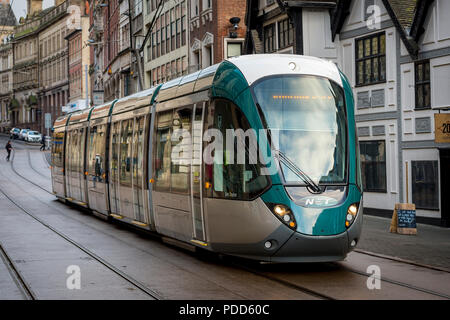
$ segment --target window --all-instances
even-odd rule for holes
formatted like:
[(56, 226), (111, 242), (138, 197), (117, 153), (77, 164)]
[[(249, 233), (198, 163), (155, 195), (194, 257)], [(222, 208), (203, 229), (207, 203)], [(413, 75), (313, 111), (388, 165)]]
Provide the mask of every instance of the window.
[(285, 19), (285, 20), (278, 22), (278, 43), (279, 49), (282, 49), (289, 46), (293, 45), (293, 27), (289, 20), (290, 19)]
[(275, 49), (275, 24), (272, 24), (265, 27), (264, 28), (264, 52), (267, 53), (273, 52)]
[(133, 119), (127, 120), (122, 121), (121, 131), (120, 148), (120, 175), (119, 180), (121, 185), (131, 186), (131, 163), (132, 159), (131, 154), (132, 156), (131, 149), (132, 145), (131, 142), (133, 131)]
[(431, 102), (430, 79), (430, 64), (429, 60), (415, 63), (415, 103), (416, 109), (424, 109), (431, 108)]
[(386, 42), (385, 33), (383, 33), (356, 40), (356, 85), (367, 85), (386, 81)]
[(364, 191), (373, 192), (380, 192), (387, 193), (386, 178), (386, 155), (385, 140), (380, 141), (360, 141), (361, 166), (363, 189)]
[(95, 177), (96, 181), (103, 181), (103, 174), (105, 171), (105, 153), (106, 131), (106, 125), (102, 125), (98, 126), (95, 126), (90, 129), (89, 142), (88, 167), (88, 173)]
[(154, 162), (155, 178), (155, 182), (154, 186), (156, 191), (170, 191), (171, 157), (171, 143), (170, 143), (172, 127), (172, 110), (166, 112), (162, 112), (157, 115), (156, 136), (156, 150)]
[(413, 202), (416, 206), (417, 209), (439, 210), (439, 190), (438, 167), (438, 161), (411, 161), (412, 189), (412, 196)]
[(55, 131), (54, 135), (53, 133), (52, 152), (52, 165), (55, 167), (62, 168), (63, 166), (63, 159), (62, 154), (63, 156), (64, 140), (64, 131), (56, 130)]
[(191, 160), (191, 153), (184, 151), (191, 150), (190, 139), (185, 139), (182, 134), (191, 133), (192, 107), (185, 107), (173, 111), (173, 134), (181, 138), (178, 139), (172, 139), (171, 142), (172, 157), (171, 172), (171, 191), (178, 193), (188, 193), (189, 187), (189, 176)]
[[(317, 184), (344, 184), (347, 180), (347, 147), (346, 111), (343, 90), (336, 83), (324, 78), (307, 75), (285, 75), (266, 78), (258, 82), (253, 87), (254, 96), (260, 107), (262, 118), (266, 126), (271, 132), (273, 144), (293, 163), (297, 166)], [(305, 185), (305, 181), (297, 176), (291, 168), (282, 163), (281, 170), (285, 181), (289, 184)]]
[[(255, 164), (251, 164), (249, 160), (250, 140), (254, 131), (250, 130), (250, 126), (245, 116), (236, 105), (227, 100), (221, 99), (214, 100), (214, 106), (208, 114), (208, 129), (218, 129), (222, 133), (224, 145), (221, 153), (213, 151), (211, 155), (214, 160), (213, 164), (205, 164), (205, 182), (212, 182), (212, 187), (209, 191), (208, 197), (221, 198), (225, 198), (237, 200), (250, 200), (256, 197), (269, 186), (270, 182), (267, 175), (260, 175), (262, 166), (259, 162)], [(226, 145), (227, 130), (233, 130), (240, 129), (249, 134), (247, 138), (236, 138), (232, 139), (230, 145)], [(245, 161), (239, 161), (239, 157), (242, 150), (245, 150)]]
[(227, 58), (238, 56), (240, 56), (242, 53), (242, 46), (241, 42), (229, 42), (227, 45)]

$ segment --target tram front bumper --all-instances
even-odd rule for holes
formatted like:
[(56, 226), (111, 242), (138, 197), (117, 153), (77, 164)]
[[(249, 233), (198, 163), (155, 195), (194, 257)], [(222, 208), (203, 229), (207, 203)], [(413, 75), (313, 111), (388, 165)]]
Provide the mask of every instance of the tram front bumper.
[(361, 207), (361, 209), (352, 225), (344, 232), (340, 234), (331, 236), (314, 236), (302, 234), (296, 231), (285, 244), (279, 248), (271, 258), (271, 262), (324, 262), (339, 261), (345, 259), (348, 253), (355, 248), (359, 240), (362, 227), (363, 216)]

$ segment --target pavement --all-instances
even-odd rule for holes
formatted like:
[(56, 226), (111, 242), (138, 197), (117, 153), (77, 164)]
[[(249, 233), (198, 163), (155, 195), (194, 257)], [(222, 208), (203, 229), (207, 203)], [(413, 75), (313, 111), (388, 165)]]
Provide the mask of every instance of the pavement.
[[(375, 254), (410, 261), (422, 265), (431, 266), (450, 271), (450, 229), (426, 224), (417, 223), (417, 235), (402, 235), (389, 232), (390, 219), (376, 216), (364, 215), (362, 235), (356, 249)], [(50, 164), (50, 152), (48, 149), (45, 154), (47, 160)], [(13, 143), (23, 144), (23, 142), (14, 140)], [(37, 148), (34, 145), (29, 148)], [(0, 140), (3, 142), (5, 138)]]
[(357, 246), (358, 249), (411, 261), (420, 264), (438, 267), (450, 270), (450, 229), (441, 227), (423, 224), (417, 224), (417, 235), (403, 235), (389, 232), (390, 219), (380, 217), (364, 215), (363, 228), (361, 238)]

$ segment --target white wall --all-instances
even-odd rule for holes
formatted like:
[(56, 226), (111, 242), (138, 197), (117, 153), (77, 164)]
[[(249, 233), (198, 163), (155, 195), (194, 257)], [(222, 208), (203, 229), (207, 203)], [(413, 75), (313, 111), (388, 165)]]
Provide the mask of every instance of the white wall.
[(335, 43), (331, 40), (331, 24), (330, 15), (328, 10), (312, 9), (302, 9), (303, 29), (303, 35), (304, 55), (314, 56), (335, 61), (337, 61), (337, 51)]

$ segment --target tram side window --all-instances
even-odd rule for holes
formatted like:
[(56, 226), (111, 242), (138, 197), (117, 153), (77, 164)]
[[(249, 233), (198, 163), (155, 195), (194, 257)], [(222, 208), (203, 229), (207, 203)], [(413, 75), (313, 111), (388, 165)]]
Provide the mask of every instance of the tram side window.
[[(234, 138), (231, 146), (226, 146), (226, 139), (227, 129), (231, 129), (233, 133), (238, 129), (242, 129), (244, 133), (252, 134), (252, 131), (248, 131), (250, 126), (245, 116), (231, 101), (219, 99), (214, 101), (213, 106), (208, 115), (208, 129), (218, 129), (222, 134), (224, 143), (223, 148), (222, 159), (219, 159), (220, 153), (213, 152), (214, 161), (213, 165), (205, 165), (205, 182), (212, 182), (212, 197), (217, 198), (225, 198), (239, 200), (248, 200), (252, 199), (265, 189), (270, 183), (268, 177), (260, 174), (262, 165), (258, 163), (252, 165), (249, 160), (249, 152), (250, 138), (245, 138), (245, 140)], [(239, 165), (238, 156), (240, 152), (245, 152), (245, 163)], [(231, 150), (234, 150), (234, 155), (231, 155)]]
[(155, 174), (155, 190), (162, 191), (170, 191), (170, 187), (171, 163), (171, 142), (170, 144), (172, 129), (172, 110), (166, 112), (162, 112), (157, 115), (156, 136), (156, 150), (154, 162)]
[(68, 155), (69, 157), (70, 166), (70, 170), (73, 172), (77, 172), (78, 170), (77, 165), (77, 161), (79, 152), (78, 141), (78, 130), (76, 129), (72, 131), (71, 132), (71, 145), (70, 143), (71, 151)]
[(106, 138), (106, 125), (98, 125), (100, 126), (95, 126), (90, 129), (89, 142), (88, 167), (89, 174), (95, 177), (99, 181), (103, 181), (103, 173), (105, 172), (104, 163), (105, 146)]
[(112, 126), (111, 150), (111, 177), (113, 181), (117, 181), (118, 167), (118, 155), (119, 135), (119, 127), (120, 123), (119, 122), (115, 122)]
[(134, 148), (133, 153), (133, 178), (140, 187), (141, 183), (143, 172), (144, 164), (144, 160), (143, 156), (146, 143), (146, 138), (144, 134), (146, 126), (146, 116), (142, 116), (135, 119), (135, 126), (133, 144)]
[(176, 139), (171, 139), (171, 143), (172, 157), (176, 157), (171, 160), (171, 191), (179, 193), (187, 193), (189, 189), (190, 156), (191, 155), (188, 151), (191, 149), (190, 140), (184, 138), (191, 134), (192, 108), (190, 107), (186, 107), (175, 110), (173, 116), (173, 134), (176, 134), (180, 138)]
[(52, 162), (53, 166), (60, 167), (64, 166), (63, 165), (63, 157), (64, 137), (64, 131), (60, 131), (62, 132), (55, 132), (53, 136), (52, 157)]
[(131, 185), (131, 171), (132, 151), (131, 153), (132, 143), (133, 126), (134, 118), (129, 120), (125, 120), (122, 122), (120, 146), (120, 184), (126, 184)]

